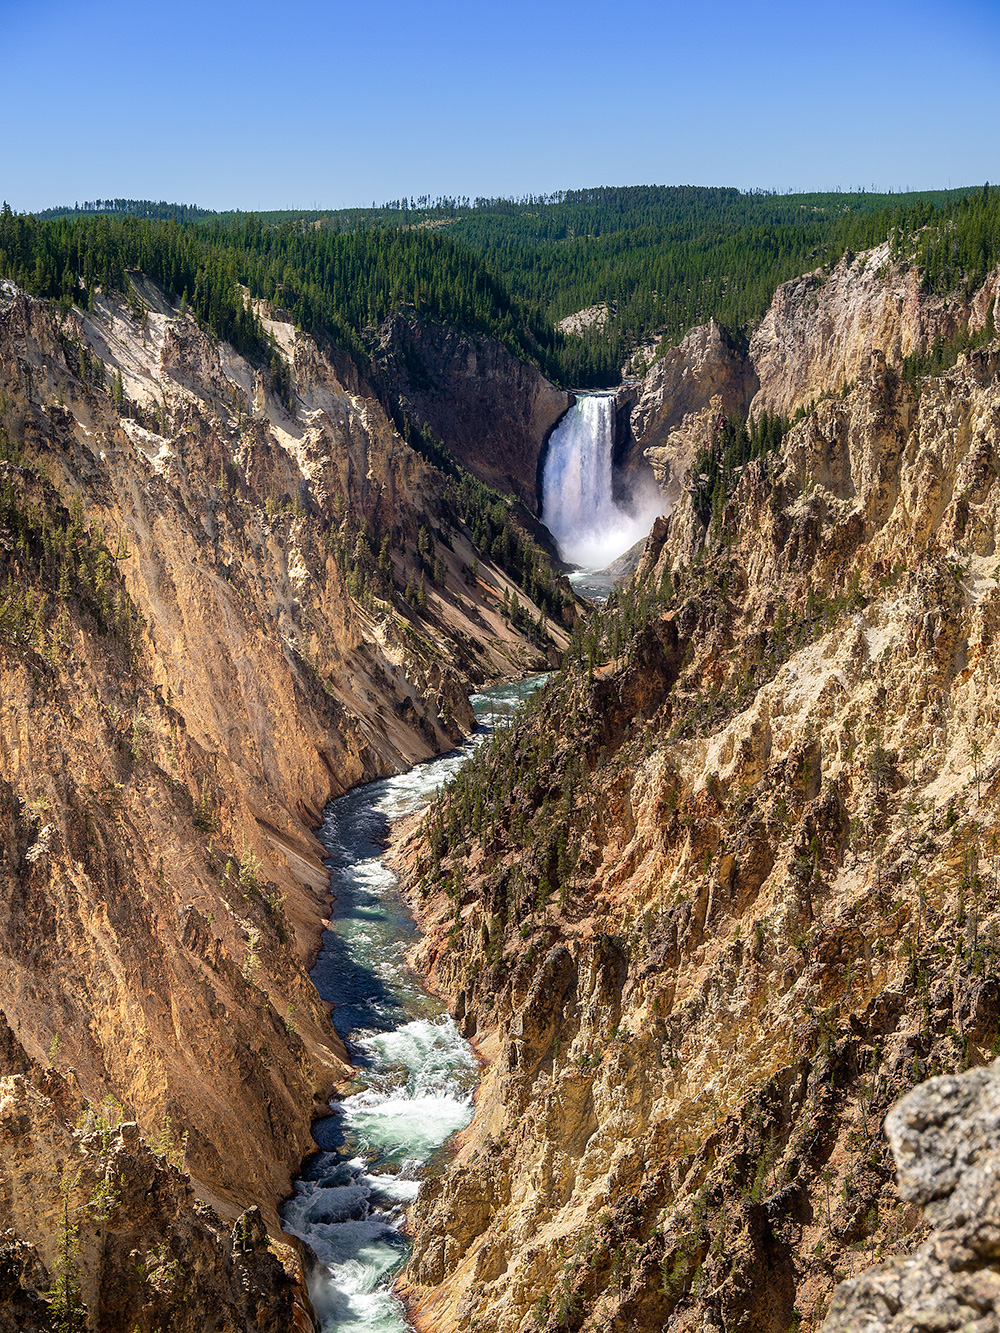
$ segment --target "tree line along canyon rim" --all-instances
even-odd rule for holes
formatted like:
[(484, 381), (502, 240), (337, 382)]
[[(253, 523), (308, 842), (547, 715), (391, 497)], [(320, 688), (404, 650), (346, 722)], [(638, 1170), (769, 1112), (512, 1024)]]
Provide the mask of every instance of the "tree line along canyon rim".
[(0, 1333), (390, 1333), (694, 1333), (1000, 1329), (1000, 1065), (1000, 480), (1000, 191), (983, 186), (913, 195), (782, 195), (661, 187), (575, 191), (528, 200), (405, 200), (366, 211), (224, 214), (148, 201), (104, 200), (34, 216), (0, 211), (0, 1236)]

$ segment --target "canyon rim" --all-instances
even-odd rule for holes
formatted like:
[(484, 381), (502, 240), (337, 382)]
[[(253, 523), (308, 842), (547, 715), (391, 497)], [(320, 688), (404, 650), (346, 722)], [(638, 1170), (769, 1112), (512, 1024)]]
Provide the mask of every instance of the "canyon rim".
[[(58, 1333), (273, 1333), (394, 1328), (449, 1333), (994, 1329), (1000, 1316), (993, 1167), (1000, 1024), (1000, 657), (1000, 338), (1000, 192), (980, 186), (934, 198), (799, 203), (736, 191), (656, 196), (670, 225), (745, 210), (746, 305), (699, 267), (708, 295), (690, 304), (691, 269), (666, 282), (694, 243), (642, 239), (628, 300), (561, 276), (563, 312), (518, 294), (549, 261), (550, 230), (590, 221), (651, 204), (645, 192), (375, 210), (362, 221), (303, 215), (185, 217), (139, 200), (0, 221), (0, 1330)], [(762, 218), (785, 238), (780, 264), (758, 244)]]

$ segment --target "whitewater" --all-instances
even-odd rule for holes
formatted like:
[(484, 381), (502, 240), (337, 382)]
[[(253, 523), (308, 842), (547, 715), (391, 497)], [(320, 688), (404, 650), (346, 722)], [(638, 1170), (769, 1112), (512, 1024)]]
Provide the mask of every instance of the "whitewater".
[(307, 1161), (283, 1212), (283, 1228), (308, 1243), (319, 1261), (309, 1280), (310, 1295), (324, 1333), (405, 1333), (410, 1327), (391, 1286), (409, 1251), (400, 1227), (426, 1173), (445, 1150), (448, 1139), (471, 1120), (478, 1068), (472, 1049), (459, 1033), (442, 1003), (425, 991), (405, 960), (418, 931), (382, 855), (390, 823), (420, 808), (470, 758), (475, 749), (547, 677), (536, 677), (471, 697), (479, 728), (462, 748), (401, 775), (355, 789), (327, 806), (320, 835), (329, 855), (333, 910), (312, 977), (321, 996), (333, 1004), (333, 1023), (345, 1043), (358, 1075), (347, 1093), (313, 1129), (320, 1150)]
[(652, 484), (621, 504), (615, 499), (613, 466), (615, 415), (615, 394), (581, 394), (550, 436), (543, 473), (541, 519), (554, 538), (563, 559), (586, 570), (602, 570), (647, 534), (656, 515), (662, 512), (662, 500)]

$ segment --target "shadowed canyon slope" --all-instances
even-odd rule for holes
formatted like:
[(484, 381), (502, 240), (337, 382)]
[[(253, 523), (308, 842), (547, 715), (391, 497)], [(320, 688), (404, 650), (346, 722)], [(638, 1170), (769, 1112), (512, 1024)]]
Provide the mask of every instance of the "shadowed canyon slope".
[[(101, 1329), (170, 1329), (293, 1327), (293, 1293), (258, 1215), (279, 1236), (275, 1207), (311, 1143), (310, 1115), (347, 1069), (344, 1052), (306, 973), (326, 908), (327, 877), (311, 827), (332, 795), (451, 747), (473, 723), (466, 696), (473, 684), (539, 667), (566, 642), (564, 631), (472, 543), (464, 517), (478, 500), (404, 443), (355, 372), (264, 309), (278, 350), (268, 374), (209, 336), (136, 273), (127, 301), (98, 297), (90, 313), (63, 316), (7, 285), (0, 294), (0, 934), (5, 980), (0, 1092), (4, 1226), (11, 1228), (11, 1280), (30, 1309), (30, 1291), (60, 1267), (61, 1207), (81, 1218), (81, 1291)], [(572, 601), (537, 564), (525, 572), (572, 618)], [(535, 561), (532, 545), (501, 526), (501, 551)], [(480, 527), (502, 522), (494, 500)]]
[(420, 425), (428, 427), (465, 466), (492, 485), (519, 498), (532, 513), (537, 512), (541, 464), (549, 434), (571, 404), (571, 395), (554, 387), (534, 367), (518, 360), (509, 350), (488, 337), (470, 335), (440, 324), (400, 315), (383, 326), (375, 359), (378, 372), (402, 410)]
[(837, 1282), (925, 1239), (921, 1218), (898, 1193), (880, 1123), (893, 1099), (929, 1075), (983, 1063), (1000, 1048), (1000, 954), (997, 617), (1000, 606), (1000, 350), (990, 323), (995, 274), (969, 304), (932, 302), (918, 314), (925, 339), (947, 324), (963, 330), (970, 309), (986, 342), (934, 377), (903, 378), (899, 361), (914, 345), (883, 315), (884, 355), (857, 309), (892, 310), (907, 275), (880, 274), (878, 254), (849, 261), (816, 292), (810, 280), (781, 289), (752, 347), (762, 403), (783, 411), (815, 400), (772, 451), (729, 474), (713, 518), (700, 518), (691, 488), (653, 531), (633, 586), (573, 637), (572, 662), (512, 732), (498, 739), (397, 851), (427, 934), (417, 956), (490, 1063), (456, 1162), (424, 1190), (414, 1209), (416, 1247), (404, 1287), (420, 1329), (741, 1330), (756, 1333), (820, 1327)]

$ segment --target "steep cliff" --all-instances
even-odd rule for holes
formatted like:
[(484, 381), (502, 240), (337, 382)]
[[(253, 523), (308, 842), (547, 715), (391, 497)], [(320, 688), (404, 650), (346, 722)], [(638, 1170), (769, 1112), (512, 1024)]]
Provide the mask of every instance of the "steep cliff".
[(482, 335), (473, 335), (412, 316), (399, 315), (382, 327), (375, 358), (378, 376), (391, 397), (418, 426), (425, 426), (473, 473), (502, 491), (517, 496), (533, 514), (538, 512), (540, 463), (550, 432), (572, 403), (572, 396), (549, 383), (535, 367), (520, 361), (499, 343)]
[(769, 1331), (818, 1327), (836, 1282), (923, 1236), (918, 1214), (899, 1199), (879, 1124), (891, 1100), (928, 1074), (982, 1063), (1000, 1047), (1000, 914), (996, 852), (1000, 807), (997, 617), (1000, 606), (1000, 345), (996, 341), (913, 386), (877, 351), (849, 357), (837, 397), (822, 397), (816, 370), (771, 405), (785, 411), (804, 394), (819, 401), (768, 454), (736, 470), (720, 511), (707, 528), (689, 491), (653, 532), (634, 585), (574, 637), (573, 663), (513, 731), (499, 738), (399, 851), (426, 933), (419, 958), (489, 1062), (473, 1123), (452, 1166), (423, 1192), (414, 1211), (415, 1251), (404, 1288), (420, 1328)]
[[(0, 1245), (4, 1281), (0, 1291), (0, 1327), (21, 1333), (53, 1333), (86, 1327), (124, 1333), (155, 1333), (164, 1328), (191, 1333), (240, 1329), (260, 1333), (275, 1329), (310, 1330), (313, 1321), (303, 1297), (299, 1258), (290, 1246), (272, 1243), (256, 1206), (229, 1223), (198, 1196), (182, 1166), (183, 1151), (160, 1143), (150, 1148), (135, 1123), (123, 1121), (120, 1108), (110, 1102), (89, 1109), (69, 1080), (30, 1061), (5, 1032), (5, 1057), (13, 1056), (24, 1072), (0, 1077), (0, 1135), (4, 1164), (4, 1201), (7, 1220), (31, 1217), (33, 1233), (44, 1238), (38, 1248), (6, 1231)], [(48, 1268), (38, 1250), (48, 1254)]]
[(644, 460), (650, 466), (664, 498), (671, 506), (680, 498), (688, 469), (720, 416), (745, 415), (758, 386), (756, 374), (744, 351), (736, 347), (713, 319), (708, 324), (691, 329), (678, 344), (659, 357), (622, 404), (628, 408), (630, 439), (622, 462), (626, 472), (635, 472)]
[[(175, 308), (136, 273), (126, 302), (97, 297), (90, 312), (65, 315), (6, 286), (0, 296), (0, 941), (6, 983), (1, 1006), (12, 1035), (0, 1072), (10, 1096), (4, 1124), (34, 1162), (29, 1188), (7, 1152), (0, 1168), (2, 1220), (51, 1272), (59, 1254), (51, 1201), (73, 1172), (68, 1225), (79, 1226), (80, 1265), (94, 1277), (87, 1300), (97, 1328), (119, 1328), (112, 1306), (143, 1329), (292, 1327), (291, 1295), (261, 1313), (221, 1316), (245, 1255), (267, 1244), (197, 1212), (195, 1194), (231, 1222), (254, 1204), (277, 1235), (276, 1205), (311, 1143), (311, 1109), (346, 1071), (345, 1055), (306, 973), (326, 908), (326, 876), (312, 828), (325, 802), (354, 784), (449, 748), (471, 724), (469, 685), (542, 665), (566, 641), (564, 630), (472, 542), (470, 524), (491, 533), (503, 504), (472, 513), (477, 498), (405, 445), (352, 368), (265, 309), (276, 352), (269, 371), (254, 367)], [(148, 1265), (134, 1293), (118, 1301), (115, 1272), (135, 1244), (176, 1246), (186, 1227), (206, 1257), (183, 1277), (185, 1304), (167, 1317), (166, 1287)], [(139, 1126), (105, 1174), (116, 1201), (106, 1228), (128, 1237), (109, 1259), (88, 1191), (95, 1168), (85, 1122), (109, 1108)], [(568, 604), (530, 543), (503, 527), (499, 555), (557, 611)], [(170, 1195), (163, 1212), (137, 1216), (117, 1178), (134, 1170)], [(184, 1165), (191, 1184), (163, 1172), (167, 1158)], [(70, 1091), (60, 1101), (49, 1088), (61, 1078)]]
[(859, 255), (848, 252), (832, 269), (819, 269), (780, 286), (748, 346), (739, 346), (713, 321), (690, 330), (679, 344), (656, 358), (639, 383), (620, 392), (621, 407), (628, 419), (630, 440), (621, 460), (626, 472), (649, 464), (665, 499), (672, 505), (681, 497), (687, 473), (699, 450), (711, 447), (720, 419), (768, 413), (790, 419), (821, 400), (849, 390), (873, 353), (880, 353), (892, 367), (962, 336), (975, 341), (986, 334), (1000, 285), (1000, 275), (994, 272), (970, 294), (956, 291), (942, 297), (924, 291), (920, 270), (905, 258), (894, 257), (890, 242)]
[(779, 287), (769, 309), (750, 341), (750, 355), (760, 386), (752, 411), (768, 410), (786, 416), (826, 395), (838, 393), (855, 380), (872, 352), (879, 351), (890, 364), (899, 364), (906, 356), (926, 350), (938, 336), (946, 341), (965, 329), (974, 334), (984, 329), (1000, 280), (995, 272), (969, 297), (954, 292), (946, 296), (932, 296), (922, 289), (920, 270), (905, 260), (893, 259), (891, 243), (887, 243), (855, 256), (848, 252), (832, 270), (818, 270)]

